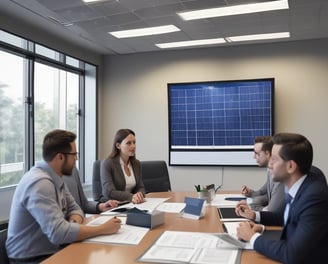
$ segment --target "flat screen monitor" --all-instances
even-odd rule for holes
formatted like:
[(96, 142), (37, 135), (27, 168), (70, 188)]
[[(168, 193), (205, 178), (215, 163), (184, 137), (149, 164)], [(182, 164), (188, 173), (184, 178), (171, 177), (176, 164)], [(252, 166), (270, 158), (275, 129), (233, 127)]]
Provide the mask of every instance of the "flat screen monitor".
[(169, 145), (169, 165), (197, 165), (238, 166), (256, 166), (253, 156), (253, 146), (255, 137), (273, 135), (274, 131), (274, 120), (273, 116), (274, 110), (274, 78), (264, 78), (262, 79), (234, 80), (182, 83), (168, 83)]

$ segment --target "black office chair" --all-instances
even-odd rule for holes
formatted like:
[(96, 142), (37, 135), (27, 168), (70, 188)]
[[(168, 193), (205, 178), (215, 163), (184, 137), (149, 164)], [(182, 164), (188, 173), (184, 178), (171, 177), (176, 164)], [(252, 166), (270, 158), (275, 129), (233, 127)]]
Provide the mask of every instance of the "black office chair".
[(157, 160), (153, 161), (141, 161), (141, 169), (143, 181), (145, 188), (146, 193), (153, 192), (162, 192), (171, 191), (171, 187), (169, 175), (167, 166), (165, 161), (161, 160)]
[(7, 229), (0, 231), (0, 263), (3, 264), (9, 264), (9, 260), (7, 254), (5, 243), (7, 238)]
[(323, 172), (319, 168), (315, 166), (311, 166), (310, 170), (308, 174), (310, 176), (314, 177), (318, 180), (322, 182), (322, 183), (327, 185), (327, 181), (326, 177)]
[(102, 186), (100, 176), (100, 168), (101, 160), (96, 160), (95, 162), (94, 160), (93, 166), (92, 185), (92, 189), (93, 197), (94, 201), (103, 201), (104, 199), (103, 195), (102, 194)]

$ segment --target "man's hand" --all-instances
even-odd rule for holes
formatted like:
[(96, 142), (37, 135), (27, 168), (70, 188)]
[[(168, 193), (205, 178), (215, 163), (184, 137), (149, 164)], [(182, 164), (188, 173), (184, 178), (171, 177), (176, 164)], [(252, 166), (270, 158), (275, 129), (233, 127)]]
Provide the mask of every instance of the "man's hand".
[(251, 237), (256, 233), (256, 231), (254, 231), (258, 229), (258, 225), (254, 225), (253, 223), (246, 221), (242, 222), (241, 222), (237, 228), (237, 235), (238, 239), (240, 239), (244, 241), (250, 241)]
[(247, 204), (245, 200), (243, 200), (237, 203), (235, 210), (236, 215), (246, 218), (250, 219), (251, 220), (255, 220), (256, 214), (255, 216), (255, 212), (251, 210), (251, 209)]
[(241, 194), (247, 196), (251, 191), (252, 190), (245, 185), (243, 185), (241, 190)]
[(121, 220), (115, 217), (101, 225), (104, 231), (103, 230), (102, 234), (110, 234), (117, 233), (118, 231), (121, 227)]

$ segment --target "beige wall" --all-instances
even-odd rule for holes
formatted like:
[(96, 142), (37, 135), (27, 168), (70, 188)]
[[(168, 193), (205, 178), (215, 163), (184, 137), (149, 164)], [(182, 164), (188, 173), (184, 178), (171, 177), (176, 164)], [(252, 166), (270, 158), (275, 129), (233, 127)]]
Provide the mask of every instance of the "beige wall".
[[(140, 160), (163, 159), (168, 162), (168, 122), (167, 83), (258, 78), (275, 77), (275, 122), (276, 132), (294, 132), (301, 133), (308, 137), (314, 146), (314, 163), (318, 166), (328, 175), (327, 153), (328, 107), (328, 87), (328, 50), (323, 47), (328, 47), (328, 39), (320, 40), (278, 43), (274, 44), (251, 45), (175, 51), (171, 51), (115, 56), (109, 56), (104, 59), (102, 87), (100, 93), (99, 109), (100, 119), (99, 157), (104, 158), (110, 152), (113, 136), (117, 129), (124, 127), (128, 127), (135, 130), (137, 138), (137, 156)], [(172, 187), (175, 190), (191, 190), (194, 184), (221, 183), (222, 172), (224, 176), (224, 189), (239, 189), (241, 185), (245, 183), (255, 187), (261, 186), (265, 180), (263, 169), (253, 168), (224, 167), (176, 167), (169, 167)]]

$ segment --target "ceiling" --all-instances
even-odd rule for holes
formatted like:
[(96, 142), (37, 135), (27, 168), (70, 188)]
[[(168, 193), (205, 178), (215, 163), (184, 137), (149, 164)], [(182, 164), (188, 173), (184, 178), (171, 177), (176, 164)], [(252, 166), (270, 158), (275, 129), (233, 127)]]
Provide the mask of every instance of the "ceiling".
[[(88, 5), (81, 0), (0, 0), (0, 11), (11, 17), (18, 19), (23, 23), (28, 23), (45, 30), (77, 45), (88, 49), (100, 54), (123, 54), (156, 51), (162, 50), (154, 45), (160, 43), (212, 38), (217, 38), (250, 34), (256, 34), (289, 31), (292, 36), (288, 39), (256, 41), (256, 43), (266, 42), (299, 40), (323, 38), (328, 38), (328, 0), (289, 0), (290, 9), (250, 14), (216, 18), (203, 19), (191, 21), (184, 21), (176, 14), (177, 12), (258, 2), (264, 2), (268, 0), (106, 0)], [(123, 39), (118, 39), (108, 34), (109, 31), (166, 25), (175, 24), (181, 31), (167, 34)], [(218, 44), (222, 46), (247, 44), (252, 42)]]

